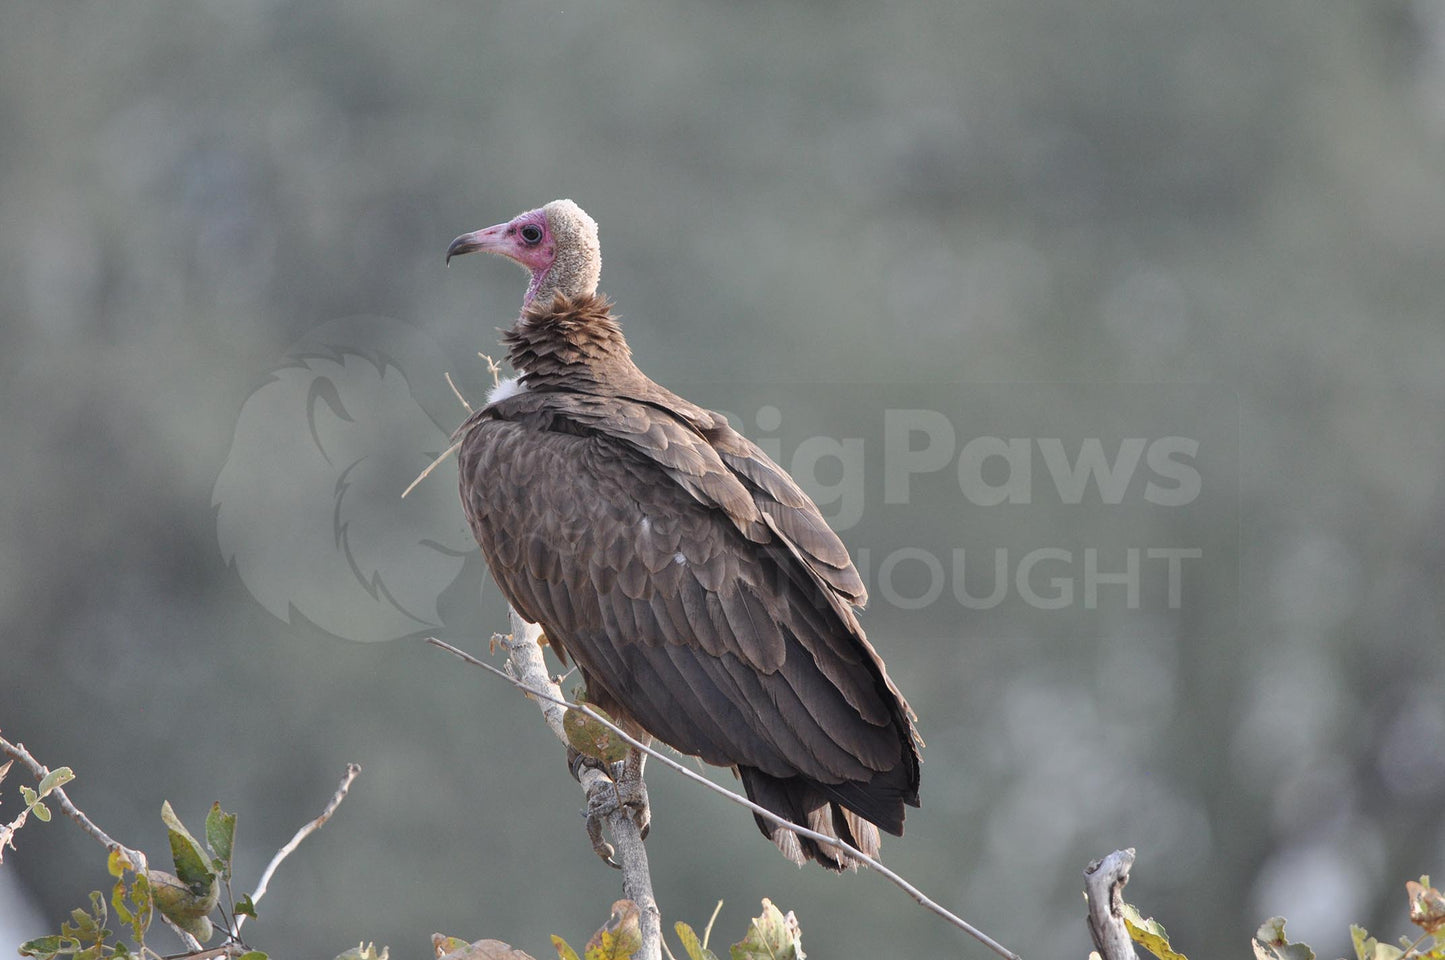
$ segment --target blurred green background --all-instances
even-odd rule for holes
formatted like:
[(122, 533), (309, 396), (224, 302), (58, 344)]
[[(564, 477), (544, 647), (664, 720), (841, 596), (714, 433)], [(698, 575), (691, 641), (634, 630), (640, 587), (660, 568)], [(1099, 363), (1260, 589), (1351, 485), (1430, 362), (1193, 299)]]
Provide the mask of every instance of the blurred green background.
[[(1027, 957), (1084, 956), (1080, 869), (1119, 845), (1140, 848), (1130, 894), (1192, 956), (1238, 954), (1262, 919), (1279, 912), (1325, 956), (1347, 953), (1347, 923), (1405, 933), (1402, 882), (1445, 867), (1445, 662), (1441, 656), (1445, 499), (1445, 9), (1430, 0), (1168, 4), (1127, 2), (678, 3), (48, 2), (16, 0), (0, 34), (0, 725), (48, 762), (76, 768), (72, 797), (114, 836), (162, 855), (161, 800), (195, 824), (213, 799), (240, 814), (240, 888), (324, 801), (350, 759), (366, 767), (339, 815), (282, 867), (249, 935), (274, 956), (329, 958), (361, 938), (420, 956), (432, 931), (502, 938), (544, 957), (550, 932), (580, 942), (604, 920), (620, 886), (585, 846), (577, 789), (535, 711), (492, 679), (416, 642), (349, 643), (379, 629), (366, 591), (323, 585), (337, 563), (349, 564), (328, 485), (316, 505), (324, 547), (314, 565), (289, 545), (303, 453), (323, 447), (312, 412), (349, 424), (336, 403), (256, 406), (283, 366), (315, 374), (348, 348), (394, 358), (428, 419), (396, 414), (374, 435), (407, 439), (346, 527), (386, 550), (397, 484), (422, 469), (461, 415), (438, 378), (449, 369), (471, 397), (486, 390), (485, 352), (516, 313), (525, 278), (499, 262), (441, 264), (450, 238), (561, 196), (576, 198), (602, 225), (604, 276), (644, 369), (663, 383), (750, 416), (732, 378), (785, 391), (788, 429), (844, 437), (852, 427), (833, 399), (866, 381), (868, 404), (953, 407), (999, 383), (1032, 385), (1041, 401), (1028, 436), (1048, 436), (1048, 410), (1071, 421), (1053, 436), (1113, 436), (1108, 404), (1077, 406), (1072, 385), (1160, 384), (1177, 411), (1203, 385), (1209, 429), (1237, 445), (1194, 524), (1219, 538), (1203, 569), (1221, 598), (1111, 630), (1107, 618), (1054, 619), (1037, 635), (924, 622), (883, 603), (864, 622), (923, 719), (924, 802), (884, 858), (925, 890)], [(986, 955), (877, 878), (794, 870), (756, 832), (747, 814), (654, 770), (651, 858), (665, 919), (703, 923), (719, 897), (726, 944), (766, 896), (798, 913), (811, 956)], [(26, 827), (3, 869), (27, 889), (45, 932), (108, 880), (95, 842), (64, 822)], [(389, 560), (449, 591), (436, 615), (475, 649), (506, 620), (498, 595), (467, 557), (436, 551)], [(450, 551), (467, 537), (445, 468), (422, 507)], [(923, 528), (946, 506), (1008, 544), (1009, 522), (936, 495), (909, 516)], [(1166, 544), (1171, 517), (1134, 514), (1118, 540)], [(1038, 502), (1027, 522), (1068, 526), (1080, 508)], [(388, 410), (383, 362), (366, 410)], [(846, 534), (855, 549), (882, 535), (877, 523)], [(983, 420), (976, 432), (1008, 436), (1008, 421)], [(1097, 511), (1088, 536), (1107, 537), (1109, 513)]]

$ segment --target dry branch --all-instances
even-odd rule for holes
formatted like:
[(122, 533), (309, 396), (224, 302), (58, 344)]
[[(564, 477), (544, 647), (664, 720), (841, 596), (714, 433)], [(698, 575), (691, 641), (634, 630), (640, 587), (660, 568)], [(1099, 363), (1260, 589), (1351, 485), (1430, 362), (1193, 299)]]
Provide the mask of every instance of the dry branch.
[(1135, 849), (1117, 850), (1102, 859), (1091, 862), (1084, 871), (1089, 910), (1088, 925), (1092, 939), (1102, 960), (1138, 960), (1122, 914), (1122, 889), (1128, 883), (1130, 869), (1135, 858)]
[[(625, 806), (617, 804), (607, 818), (607, 825), (616, 847), (616, 856), (623, 873), (624, 896), (636, 902), (641, 911), (642, 948), (636, 956), (641, 960), (661, 960), (661, 919), (652, 888), (646, 851), (639, 829)], [(523, 689), (532, 693), (549, 727), (563, 743), (567, 743), (563, 722), (566, 701), (559, 687), (548, 674), (538, 639), (542, 633), (539, 626), (528, 623), (510, 608), (511, 635), (500, 639), (507, 652), (510, 678)], [(589, 811), (604, 799), (616, 796), (618, 785), (596, 767), (584, 766), (579, 770), (579, 780), (587, 797)]]
[[(263, 872), (255, 890), (251, 895), (251, 903), (258, 903), (266, 894), (271, 877), (284, 859), (288, 856), (311, 834), (322, 827), (333, 815), (347, 794), (353, 781), (361, 773), (361, 766), (354, 762), (347, 764), (347, 770), (333, 795), (321, 813), (315, 818), (302, 826), (290, 840), (275, 854)], [(236, 917), (234, 931), (238, 934), (247, 916), (243, 914)]]

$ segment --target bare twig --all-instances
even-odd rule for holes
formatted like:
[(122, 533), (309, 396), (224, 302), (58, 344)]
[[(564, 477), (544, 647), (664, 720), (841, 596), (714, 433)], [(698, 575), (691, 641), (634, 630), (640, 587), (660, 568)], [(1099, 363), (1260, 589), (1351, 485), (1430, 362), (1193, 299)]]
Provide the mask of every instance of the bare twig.
[[(352, 783), (361, 771), (360, 765), (354, 762), (348, 764), (347, 769), (335, 792), (321, 814), (301, 827), (291, 839), (273, 857), (265, 869), (250, 900), (253, 904), (258, 902), (265, 896), (270, 879), (282, 861), (296, 849), (302, 841), (321, 827), (329, 820), (344, 799)], [(238, 933), (246, 918), (245, 914), (236, 917), (235, 932)]]
[(1423, 942), (1434, 935), (1428, 928), (1421, 936), (1407, 946), (1400, 960), (1408, 960), (1421, 955), (1417, 952)]
[[(495, 673), (533, 697), (551, 703), (559, 719), (566, 708), (580, 710), (600, 722), (627, 743), (684, 776), (744, 807), (767, 820), (791, 830), (799, 835), (842, 850), (864, 863), (906, 892), (918, 903), (1007, 960), (1020, 960), (1018, 955), (931, 899), (897, 873), (850, 844), (793, 823), (771, 811), (693, 771), (669, 757), (642, 743), (588, 705), (573, 703), (561, 696), (559, 689), (548, 680), (551, 690), (544, 690), (543, 685), (529, 684), (439, 639), (428, 637), (428, 642), (452, 653), (467, 662)], [(512, 610), (513, 624), (526, 623)]]
[(501, 366), (490, 356), (482, 352), (478, 352), (478, 356), (485, 361), (493, 380), (494, 387), (500, 384), (501, 370)]
[(712, 914), (709, 919), (704, 931), (702, 941), (702, 946), (706, 949), (709, 943), (714, 924), (718, 916), (723, 905), (721, 898), (716, 905)]
[(451, 377), (449, 372), (444, 372), (444, 376), (448, 384), (456, 397), (469, 414), (473, 412), (473, 407), (461, 392)]
[[(65, 814), (110, 851), (119, 851), (131, 864), (134, 871), (139, 874), (147, 871), (147, 860), (143, 852), (126, 847), (113, 839), (95, 824), (71, 801), (63, 788), (58, 787), (51, 791), (50, 795)], [(43, 780), (50, 770), (36, 760), (21, 743), (13, 743), (0, 736), (0, 751), (18, 761), (30, 771), (37, 781)]]
[(1116, 851), (1099, 860), (1092, 861), (1084, 871), (1089, 912), (1088, 925), (1091, 936), (1102, 960), (1138, 960), (1122, 915), (1122, 889), (1128, 883), (1130, 869), (1135, 859), (1135, 849), (1129, 848)]
[[(185, 956), (191, 956), (204, 950), (203, 946), (195, 936), (183, 929), (172, 919), (157, 910), (157, 914), (163, 922), (179, 939), (187, 952)], [(148, 946), (146, 951), (153, 953)]]
[(238, 957), (249, 951), (249, 949), (237, 942), (230, 942), (214, 948), (202, 949), (184, 954), (164, 956), (163, 960), (221, 960), (221, 958), (231, 958)]
[[(406, 498), (408, 494), (461, 446), (462, 441), (457, 441), (444, 451), (415, 478), (402, 493), (401, 497)], [(457, 399), (470, 415), (474, 412), (473, 406), (461, 392), (448, 372), (444, 372), (445, 379)], [(494, 382), (495, 387), (499, 381), (501, 367), (487, 355), (479, 353), (480, 357), (486, 361)]]
[(414, 479), (402, 493), (400, 497), (405, 498), (413, 489), (461, 446), (463, 441), (457, 441), (443, 452)]

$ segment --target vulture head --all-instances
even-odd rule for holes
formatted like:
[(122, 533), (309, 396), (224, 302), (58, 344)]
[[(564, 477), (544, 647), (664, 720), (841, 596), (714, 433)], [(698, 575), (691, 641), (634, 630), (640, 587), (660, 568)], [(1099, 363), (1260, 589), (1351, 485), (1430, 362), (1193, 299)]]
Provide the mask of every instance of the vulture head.
[(547, 303), (556, 292), (572, 297), (595, 294), (600, 274), (600, 252), (596, 222), (571, 199), (558, 199), (540, 208), (520, 214), (509, 221), (457, 237), (447, 250), (447, 262), (454, 256), (479, 251), (502, 255), (527, 269), (531, 276), (524, 302), (524, 307), (540, 296)]

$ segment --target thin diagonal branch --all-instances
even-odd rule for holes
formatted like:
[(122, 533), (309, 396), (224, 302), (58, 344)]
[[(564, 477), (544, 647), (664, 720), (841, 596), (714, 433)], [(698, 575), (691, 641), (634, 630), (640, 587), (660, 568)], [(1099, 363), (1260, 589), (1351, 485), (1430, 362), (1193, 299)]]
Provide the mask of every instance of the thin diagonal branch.
[[(428, 638), (427, 642), (446, 650), (466, 662), (496, 674), (536, 699), (553, 704), (559, 719), (563, 710), (569, 708), (580, 710), (597, 720), (630, 745), (684, 776), (742, 806), (769, 821), (810, 839), (842, 850), (864, 863), (904, 891), (922, 906), (1007, 960), (1020, 960), (1018, 955), (933, 900), (897, 873), (850, 844), (791, 822), (769, 810), (691, 770), (669, 757), (642, 743), (588, 705), (573, 703), (560, 694), (560, 689), (548, 681), (551, 690), (544, 690), (541, 685), (529, 684), (437, 638)], [(525, 623), (512, 610), (513, 624)]]
[(461, 446), (462, 441), (458, 441), (450, 446), (424, 469), (407, 487), (400, 496), (404, 499), (418, 485)]
[[(263, 872), (255, 890), (251, 895), (251, 901), (254, 905), (263, 898), (267, 890), (270, 880), (282, 861), (288, 856), (309, 836), (325, 824), (336, 811), (348, 792), (353, 781), (361, 773), (361, 766), (354, 762), (348, 764), (347, 769), (335, 792), (319, 816), (302, 826), (296, 833), (273, 857)], [(243, 914), (236, 917), (235, 932), (238, 934), (247, 916)]]
[[(49, 795), (65, 814), (110, 851), (118, 851), (129, 860), (136, 873), (144, 873), (147, 868), (147, 860), (143, 852), (126, 847), (113, 839), (100, 828), (71, 801), (63, 788), (57, 787)], [(39, 781), (51, 772), (49, 768), (39, 763), (21, 743), (13, 743), (0, 736), (0, 751), (18, 761)]]

